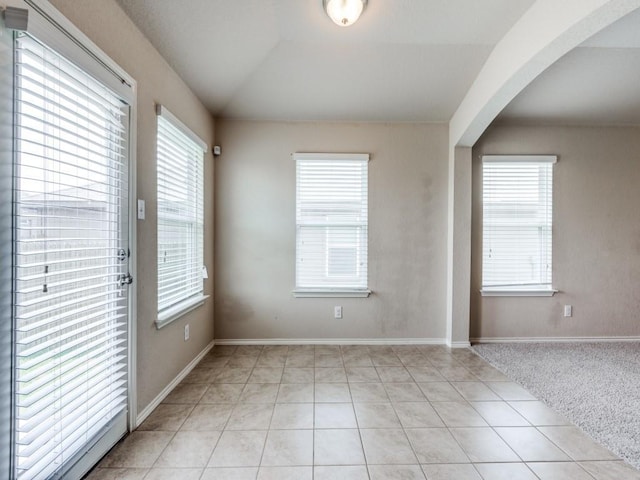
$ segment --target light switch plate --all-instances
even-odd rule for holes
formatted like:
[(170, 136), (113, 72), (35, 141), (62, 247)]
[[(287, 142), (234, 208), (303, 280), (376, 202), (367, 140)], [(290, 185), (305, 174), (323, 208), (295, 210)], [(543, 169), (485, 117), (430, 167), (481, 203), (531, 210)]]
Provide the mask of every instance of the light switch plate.
[(145, 201), (141, 199), (137, 199), (137, 217), (140, 221), (145, 219)]

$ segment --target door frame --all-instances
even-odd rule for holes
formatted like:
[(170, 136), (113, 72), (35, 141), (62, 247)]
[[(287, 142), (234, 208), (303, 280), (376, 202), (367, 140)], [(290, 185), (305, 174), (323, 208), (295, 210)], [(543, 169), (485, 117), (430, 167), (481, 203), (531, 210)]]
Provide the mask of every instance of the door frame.
[[(135, 430), (137, 415), (137, 219), (136, 197), (137, 182), (137, 83), (134, 79), (47, 0), (5, 0), (8, 6), (29, 10), (29, 25), (27, 30), (56, 50), (60, 50), (71, 61), (84, 67), (90, 74), (101, 68), (111, 72), (124, 82), (112, 82), (111, 87), (125, 98), (129, 106), (128, 172), (129, 182), (128, 202), (129, 270), (134, 280), (128, 291), (128, 396), (127, 431)], [(8, 378), (4, 368), (0, 371), (0, 379), (3, 385), (10, 385), (8, 395), (10, 402), (9, 411), (11, 418), (6, 418), (5, 409), (7, 399), (4, 390), (0, 390), (0, 442), (10, 442), (10, 449), (0, 451), (9, 451), (9, 458), (0, 458), (0, 477), (5, 470), (13, 475), (13, 342), (14, 336), (13, 313), (13, 231), (14, 222), (13, 201), (13, 188), (6, 188), (3, 181), (0, 190), (0, 241), (9, 238), (12, 246), (8, 259), (5, 251), (0, 257), (3, 267), (0, 271), (0, 307), (10, 301), (10, 308), (0, 308), (0, 338), (11, 340), (11, 348), (0, 348), (0, 360), (3, 365), (11, 365)], [(13, 127), (14, 118), (13, 107), (14, 98), (13, 69), (13, 35), (5, 35), (0, 38), (1, 43), (9, 41), (12, 47), (7, 55), (11, 57), (10, 69), (3, 68), (0, 72), (0, 89), (10, 88), (9, 102), (11, 106), (8, 112), (5, 105), (0, 105), (0, 129), (11, 128), (11, 134), (8, 142), (0, 141), (0, 172), (5, 180), (4, 173), (11, 172), (9, 178), (12, 187), (14, 182), (13, 167), (14, 156)], [(0, 33), (12, 32), (1, 23)], [(8, 363), (4, 363), (7, 352), (11, 356)], [(4, 268), (5, 260), (9, 261), (10, 268)], [(6, 126), (7, 116), (10, 116), (10, 125)], [(6, 429), (10, 429), (10, 435), (5, 435)], [(7, 325), (11, 332), (5, 332)], [(4, 319), (7, 312), (10, 318)], [(7, 286), (11, 292), (6, 292)], [(8, 194), (9, 201), (5, 201)]]
[(11, 247), (0, 251), (0, 366), (0, 428), (0, 478), (10, 478), (13, 474), (14, 414), (13, 382), (14, 374), (14, 330), (13, 326), (14, 270), (13, 266), (14, 252), (14, 227), (13, 204), (14, 168), (14, 125), (13, 96), (14, 86), (13, 57), (13, 35), (4, 25), (4, 21), (0, 20), (0, 243)]

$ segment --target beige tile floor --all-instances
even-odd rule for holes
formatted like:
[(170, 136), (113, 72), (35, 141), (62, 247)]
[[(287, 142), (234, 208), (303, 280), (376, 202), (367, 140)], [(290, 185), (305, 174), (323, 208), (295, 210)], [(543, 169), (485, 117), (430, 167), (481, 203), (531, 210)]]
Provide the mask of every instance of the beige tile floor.
[(89, 480), (154, 480), (165, 479), (188, 480), (331, 480), (401, 480), (625, 480), (640, 479), (640, 474), (467, 349), (452, 350), (439, 346), (221, 346), (214, 348), (138, 429), (117, 445), (89, 476)]

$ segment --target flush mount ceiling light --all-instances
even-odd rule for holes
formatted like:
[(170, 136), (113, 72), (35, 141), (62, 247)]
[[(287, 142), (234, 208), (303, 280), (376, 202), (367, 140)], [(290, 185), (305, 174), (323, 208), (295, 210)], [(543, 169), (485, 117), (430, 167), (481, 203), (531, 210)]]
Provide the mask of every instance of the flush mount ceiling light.
[(367, 4), (367, 0), (323, 0), (324, 9), (333, 22), (342, 27), (350, 26), (357, 21)]

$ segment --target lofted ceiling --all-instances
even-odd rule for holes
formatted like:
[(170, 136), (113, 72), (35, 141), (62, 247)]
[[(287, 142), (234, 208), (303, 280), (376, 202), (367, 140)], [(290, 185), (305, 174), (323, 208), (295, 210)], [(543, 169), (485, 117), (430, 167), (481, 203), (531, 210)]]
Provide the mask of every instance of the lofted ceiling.
[(217, 116), (259, 119), (312, 120), (411, 121), (445, 122), (450, 119), (493, 47), (534, 1), (528, 0), (372, 0), (358, 22), (350, 28), (337, 27), (324, 13), (321, 0), (191, 0), (179, 3), (168, 0), (118, 0), (124, 10), (203, 102)]
[[(296, 120), (448, 122), (495, 45), (535, 0), (371, 0), (358, 23), (348, 29), (335, 26), (323, 12), (322, 0), (191, 0), (179, 3), (167, 0), (117, 0), (124, 10), (215, 116), (230, 118)], [(523, 90), (499, 116), (499, 121), (524, 121), (572, 124), (640, 124), (640, 97), (637, 86), (640, 75), (640, 9), (611, 26), (559, 60)]]
[(501, 122), (517, 122), (580, 125), (640, 125), (640, 8), (597, 34), (566, 55), (544, 72), (517, 96), (503, 111), (497, 119)]

